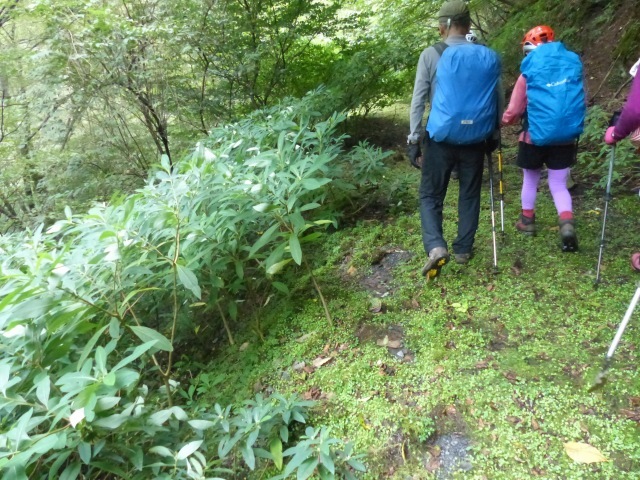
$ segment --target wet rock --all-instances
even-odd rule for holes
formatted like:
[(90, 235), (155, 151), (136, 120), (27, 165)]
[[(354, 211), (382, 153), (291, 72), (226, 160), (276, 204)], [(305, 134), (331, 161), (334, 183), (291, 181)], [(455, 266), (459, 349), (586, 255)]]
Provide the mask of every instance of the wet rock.
[(470, 471), (473, 466), (471, 462), (471, 458), (468, 451), (471, 446), (470, 440), (466, 437), (458, 433), (450, 433), (442, 436), (437, 439), (435, 443), (440, 449), (440, 453), (439, 457), (440, 463), (440, 467), (437, 471), (436, 478), (443, 480), (453, 478), (453, 474), (457, 471)]

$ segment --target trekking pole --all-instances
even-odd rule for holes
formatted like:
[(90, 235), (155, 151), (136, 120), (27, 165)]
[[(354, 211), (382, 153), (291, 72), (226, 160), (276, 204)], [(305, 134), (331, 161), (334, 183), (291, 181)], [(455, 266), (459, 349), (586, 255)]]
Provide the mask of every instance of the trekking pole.
[(612, 358), (627, 325), (631, 317), (640, 298), (640, 286), (638, 286), (630, 304), (626, 312), (607, 353), (601, 371), (597, 374), (593, 385), (588, 391), (592, 391), (604, 386), (607, 380), (606, 376), (610, 367)]
[(502, 150), (501, 133), (499, 129), (498, 148), (498, 161), (499, 183), (500, 205), (501, 234), (504, 235), (505, 231), (504, 224), (504, 195), (503, 172), (503, 159)]
[(490, 196), (491, 217), (492, 229), (493, 255), (493, 263), (494, 273), (497, 273), (498, 269), (497, 260), (496, 226), (495, 215), (494, 196), (493, 173), (493, 164), (491, 152), (487, 152), (488, 168), (489, 174)]
[(610, 193), (612, 180), (613, 170), (615, 158), (615, 144), (611, 148), (608, 177), (605, 192), (605, 205), (602, 226), (600, 245), (598, 259), (595, 283), (596, 288), (600, 282), (600, 272), (604, 246), (605, 246), (605, 232), (609, 201), (611, 197)]

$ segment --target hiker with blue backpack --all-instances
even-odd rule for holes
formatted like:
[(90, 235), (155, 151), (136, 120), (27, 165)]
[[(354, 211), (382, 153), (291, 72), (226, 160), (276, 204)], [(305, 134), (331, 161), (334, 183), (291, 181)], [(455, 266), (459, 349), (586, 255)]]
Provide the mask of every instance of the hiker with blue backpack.
[(517, 164), (523, 171), (523, 184), (521, 194), (522, 210), (515, 229), (525, 234), (534, 235), (536, 231), (535, 202), (543, 165), (547, 166), (549, 187), (558, 215), (562, 252), (576, 252), (578, 247), (571, 195), (567, 186), (571, 166), (575, 163), (577, 152), (577, 141), (583, 130), (586, 111), (586, 98), (584, 88), (582, 63), (578, 55), (570, 51), (560, 42), (556, 42), (554, 32), (550, 27), (544, 25), (534, 27), (524, 36), (522, 47), (525, 57), (521, 64), (521, 74), (515, 84), (509, 104), (502, 118), (503, 125), (512, 125), (523, 119), (523, 129), (519, 136)]
[[(452, 171), (457, 165), (459, 182), (458, 211), (458, 232), (453, 244), (455, 262), (466, 265), (471, 257), (479, 220), (481, 188), (484, 158), (489, 142), (497, 132), (500, 97), (500, 77), (501, 67), (498, 55), (487, 47), (467, 41), (466, 36), (470, 32), (471, 18), (467, 4), (460, 0), (451, 0), (444, 3), (438, 13), (439, 32), (444, 41), (423, 50), (419, 59), (412, 98), (407, 152), (412, 166), (421, 169), (420, 209), (423, 244), (428, 257), (421, 273), (429, 279), (435, 278), (450, 257), (446, 241), (443, 236), (443, 205)], [(421, 149), (419, 142), (422, 134), (422, 119), (428, 99), (431, 108)]]

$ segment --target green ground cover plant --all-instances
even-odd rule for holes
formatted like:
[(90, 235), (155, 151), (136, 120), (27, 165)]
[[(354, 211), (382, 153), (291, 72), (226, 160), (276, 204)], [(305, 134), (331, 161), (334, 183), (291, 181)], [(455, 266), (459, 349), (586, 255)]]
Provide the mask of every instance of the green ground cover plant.
[[(623, 338), (606, 389), (589, 392), (615, 330), (635, 290), (637, 278), (628, 265), (629, 255), (638, 247), (635, 216), (638, 199), (620, 182), (616, 182), (610, 207), (601, 287), (593, 288), (603, 205), (601, 187), (586, 188), (595, 173), (579, 165), (573, 172), (579, 183), (574, 192), (580, 249), (575, 255), (560, 252), (556, 212), (547, 189), (540, 189), (538, 203), (539, 234), (534, 238), (520, 236), (513, 226), (519, 212), (520, 171), (514, 164), (515, 150), (506, 148), (506, 233), (499, 237), (498, 274), (493, 275), (488, 183), (485, 177), (481, 218), (474, 257), (468, 266), (448, 265), (439, 280), (427, 285), (419, 274), (423, 259), (417, 203), (399, 212), (389, 208), (383, 217), (376, 209), (363, 212), (356, 224), (330, 235), (314, 252), (314, 275), (322, 282), (329, 309), (333, 312), (334, 328), (326, 330), (320, 303), (312, 293), (309, 278), (302, 275), (291, 293), (297, 302), (279, 300), (264, 311), (265, 342), (251, 335), (236, 339), (245, 348), (225, 347), (208, 369), (227, 368), (227, 379), (216, 388), (215, 398), (238, 399), (254, 391), (293, 392), (318, 402), (312, 415), (339, 437), (353, 441), (357, 450), (367, 454), (365, 478), (423, 479), (436, 478), (510, 479), (517, 478), (636, 478), (640, 462), (638, 419), (640, 379), (636, 370), (638, 330), (633, 322)], [(470, 470), (447, 474), (438, 440), (453, 433), (470, 439)], [(409, 260), (397, 264), (382, 296), (368, 291), (367, 283), (385, 255), (400, 251), (413, 253)], [(566, 452), (572, 442), (594, 446), (608, 461), (590, 464), (576, 463)], [(418, 175), (405, 162), (392, 164), (384, 179), (391, 184), (398, 178), (411, 178), (410, 193), (417, 200)], [(451, 239), (455, 234), (457, 184), (452, 182), (445, 206), (445, 236)], [(401, 190), (387, 205), (408, 200)], [(403, 359), (393, 347), (403, 347)]]

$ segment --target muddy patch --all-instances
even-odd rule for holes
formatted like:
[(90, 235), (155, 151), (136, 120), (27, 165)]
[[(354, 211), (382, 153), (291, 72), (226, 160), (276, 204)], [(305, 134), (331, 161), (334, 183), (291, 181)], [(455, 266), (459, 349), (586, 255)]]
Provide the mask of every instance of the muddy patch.
[(376, 297), (383, 298), (393, 293), (394, 289), (394, 280), (393, 271), (395, 267), (410, 260), (414, 254), (410, 252), (394, 248), (383, 248), (378, 258), (372, 263), (371, 274), (363, 277), (359, 280), (360, 285)]
[(394, 358), (400, 361), (409, 363), (414, 360), (414, 352), (405, 347), (404, 336), (404, 332), (402, 327), (398, 325), (384, 326), (386, 325), (379, 325), (361, 324), (356, 331), (355, 334), (361, 344), (368, 343), (373, 343), (382, 348), (386, 348), (389, 354)]

